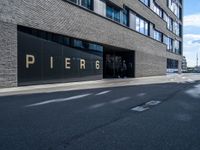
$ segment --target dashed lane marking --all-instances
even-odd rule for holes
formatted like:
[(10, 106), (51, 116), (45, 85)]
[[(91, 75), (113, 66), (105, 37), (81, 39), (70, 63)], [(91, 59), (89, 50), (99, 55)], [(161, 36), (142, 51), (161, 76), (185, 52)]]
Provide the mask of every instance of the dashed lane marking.
[(146, 93), (140, 93), (136, 96), (141, 97), (142, 97), (146, 95)]
[(107, 91), (103, 91), (99, 93), (96, 94), (96, 96), (103, 95), (108, 93), (112, 91), (108, 90)]
[(98, 103), (100, 104), (96, 104), (89, 107), (89, 109), (94, 109), (102, 107), (107, 103)]
[(115, 104), (120, 102), (125, 101), (131, 98), (129, 97), (121, 97), (123, 98), (119, 98), (111, 101), (110, 103)]
[(89, 93), (88, 94), (84, 94), (70, 97), (66, 98), (56, 99), (49, 100), (41, 102), (28, 105), (25, 107), (33, 107), (47, 104), (54, 103), (62, 102), (74, 100), (86, 97), (92, 94)]

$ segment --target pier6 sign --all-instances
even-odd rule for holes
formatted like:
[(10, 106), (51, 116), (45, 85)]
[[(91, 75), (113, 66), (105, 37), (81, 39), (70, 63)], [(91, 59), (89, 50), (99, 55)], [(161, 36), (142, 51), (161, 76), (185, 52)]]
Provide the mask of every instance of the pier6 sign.
[[(26, 67), (27, 69), (31, 68), (30, 66), (35, 64), (35, 62), (36, 60), (34, 55), (26, 54)], [(65, 69), (71, 69), (71, 58), (64, 58), (64, 63), (65, 65), (64, 64)], [(79, 59), (79, 63), (80, 65), (79, 64), (80, 69), (86, 69), (86, 60), (81, 58)], [(50, 69), (54, 69), (54, 58), (52, 55), (49, 59), (49, 63), (50, 63), (49, 67)], [(101, 66), (100, 65), (100, 61), (98, 60), (96, 60), (94, 66), (95, 64), (96, 69), (99, 70)]]
[(90, 77), (94, 78), (96, 76), (102, 75), (103, 65), (103, 54), (90, 51), (85, 51), (61, 45), (57, 43), (41, 39), (24, 33), (18, 32), (18, 82), (24, 84), (22, 83), (34, 82), (53, 81), (58, 82), (56, 81), (64, 80), (77, 79), (74, 81), (77, 81), (83, 77)]

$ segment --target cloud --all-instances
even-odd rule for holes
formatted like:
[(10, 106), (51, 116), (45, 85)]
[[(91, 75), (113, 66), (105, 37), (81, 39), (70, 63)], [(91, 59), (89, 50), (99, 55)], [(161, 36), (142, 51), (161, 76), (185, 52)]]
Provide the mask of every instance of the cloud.
[(187, 26), (200, 27), (200, 14), (199, 13), (197, 14), (189, 15), (184, 17), (184, 26), (186, 27)]
[(200, 43), (200, 40), (195, 40), (191, 43)]
[(183, 44), (183, 55), (186, 56), (186, 57), (188, 64), (189, 67), (194, 67), (196, 64), (196, 56), (198, 53), (200, 57), (200, 34), (185, 34), (183, 40), (184, 41)]

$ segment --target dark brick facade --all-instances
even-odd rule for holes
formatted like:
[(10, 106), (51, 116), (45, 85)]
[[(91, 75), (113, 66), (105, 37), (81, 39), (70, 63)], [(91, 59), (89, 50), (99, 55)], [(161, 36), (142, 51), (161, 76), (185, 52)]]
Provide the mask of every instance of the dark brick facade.
[[(136, 77), (157, 75), (164, 75), (166, 72), (166, 58), (172, 58), (181, 61), (182, 56), (170, 53), (166, 51), (166, 45), (136, 32), (114, 22), (93, 13), (94, 12), (87, 11), (62, 0), (4, 0), (0, 2), (0, 52), (1, 56), (0, 63), (0, 87), (6, 87), (17, 86), (17, 25), (21, 25), (35, 28), (77, 38), (95, 42), (102, 44), (109, 45), (130, 50), (134, 50), (136, 55), (135, 74)], [(182, 41), (182, 39), (171, 32), (167, 28), (166, 22), (165, 22), (151, 10), (137, 0), (112, 0), (113, 2), (121, 7), (125, 4), (148, 20), (155, 24), (155, 28), (167, 35), (175, 39)], [(155, 0), (173, 19), (177, 20), (175, 15), (167, 7), (166, 0)]]
[(0, 87), (4, 87), (17, 86), (17, 26), (13, 24), (2, 22), (0, 20)]

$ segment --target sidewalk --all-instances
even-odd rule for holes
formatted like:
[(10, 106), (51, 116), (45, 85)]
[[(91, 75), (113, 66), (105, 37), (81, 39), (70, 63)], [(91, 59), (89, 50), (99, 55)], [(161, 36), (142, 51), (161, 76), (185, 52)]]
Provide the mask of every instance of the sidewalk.
[(197, 80), (200, 80), (200, 75), (192, 74), (180, 74), (182, 75), (176, 74), (170, 74), (172, 75), (160, 76), (146, 77), (138, 78), (134, 78), (114, 79), (106, 79), (91, 81), (76, 82), (66, 83), (49, 84), (39, 85), (25, 86), (21, 87), (7, 88), (0, 89), (0, 96), (15, 95), (27, 94), (42, 93), (46, 93), (62, 91), (81, 90), (87, 89), (100, 88), (117, 87), (122, 86), (141, 85), (150, 84), (169, 83), (175, 82), (178, 83), (193, 82)]

